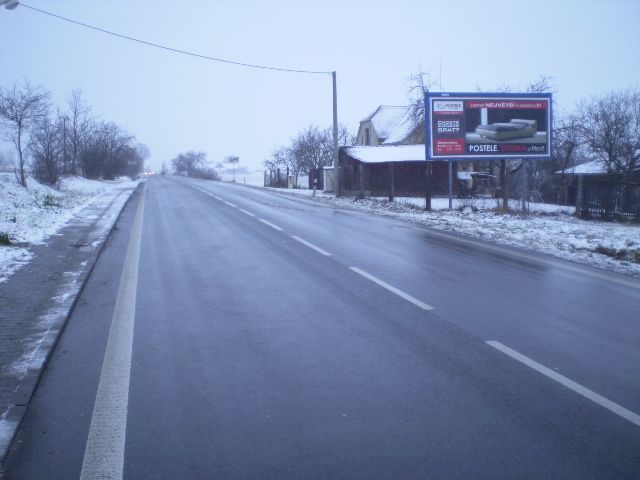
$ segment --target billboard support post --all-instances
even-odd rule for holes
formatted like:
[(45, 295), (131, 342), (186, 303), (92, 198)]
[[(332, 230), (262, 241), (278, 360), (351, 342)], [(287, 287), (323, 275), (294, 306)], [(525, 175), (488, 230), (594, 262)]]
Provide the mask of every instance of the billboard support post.
[(431, 203), (431, 193), (432, 189), (431, 185), (432, 181), (432, 167), (431, 162), (427, 160), (426, 163), (426, 176), (425, 193), (426, 191), (425, 198), (425, 211), (431, 211), (432, 208)]
[(425, 125), (424, 124), (425, 131), (425, 153), (426, 167), (425, 165), (426, 173), (425, 196), (425, 211), (431, 211), (432, 207), (431, 203), (432, 189), (432, 166), (429, 160), (430, 156), (429, 144), (426, 140), (429, 136), (430, 115), (430, 111), (428, 107), (428, 88), (423, 90), (424, 99)]
[(526, 159), (522, 159), (521, 174), (522, 175), (521, 180), (521, 188), (522, 192), (521, 199), (521, 208), (524, 212), (526, 209), (526, 202), (528, 194), (527, 189), (527, 164), (525, 160)]
[(453, 201), (452, 203), (453, 195), (453, 163), (451, 159), (448, 159), (448, 203), (449, 209), (450, 211), (453, 207)]

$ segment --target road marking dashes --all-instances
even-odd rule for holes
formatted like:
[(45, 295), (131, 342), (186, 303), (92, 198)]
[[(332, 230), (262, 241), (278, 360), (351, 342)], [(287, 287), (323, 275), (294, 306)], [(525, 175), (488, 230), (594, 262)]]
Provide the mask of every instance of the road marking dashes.
[(306, 246), (325, 256), (330, 256), (332, 255), (328, 252), (301, 238), (294, 235), (291, 235), (291, 239), (292, 238)]
[(263, 219), (259, 219), (259, 221), (278, 231), (281, 231), (284, 230), (280, 227), (268, 221)]
[(356, 267), (348, 267), (353, 271), (382, 287), (388, 290), (413, 304), (425, 310), (429, 311), (434, 309), (433, 307), (400, 290), (393, 286), (388, 284), (382, 280)]
[(254, 217), (256, 216), (251, 212), (241, 208), (239, 210), (243, 213), (249, 216)]
[(487, 344), (505, 354), (564, 386), (569, 389), (601, 406), (615, 414), (640, 427), (640, 415), (637, 414), (608, 399), (591, 390), (548, 368), (518, 352), (496, 341), (486, 341)]

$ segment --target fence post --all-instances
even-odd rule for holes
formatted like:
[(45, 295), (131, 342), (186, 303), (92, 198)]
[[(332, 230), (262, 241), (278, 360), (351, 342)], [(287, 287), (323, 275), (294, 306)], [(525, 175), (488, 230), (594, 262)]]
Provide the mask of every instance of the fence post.
[(578, 175), (578, 184), (576, 198), (576, 209), (575, 214), (578, 218), (582, 218), (583, 191), (584, 185), (584, 179), (583, 175)]
[(431, 204), (432, 190), (432, 164), (427, 159), (426, 164), (426, 181), (425, 210), (429, 212), (432, 208)]
[(395, 191), (395, 177), (394, 166), (393, 162), (389, 162), (389, 180), (390, 184), (389, 189), (389, 202), (393, 202), (394, 201)]

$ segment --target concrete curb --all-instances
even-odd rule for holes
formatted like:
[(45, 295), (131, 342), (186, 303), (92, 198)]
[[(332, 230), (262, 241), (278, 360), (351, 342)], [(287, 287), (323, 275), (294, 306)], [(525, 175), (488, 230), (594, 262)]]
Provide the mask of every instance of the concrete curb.
[(0, 436), (0, 479), (3, 475), (2, 466), (14, 440), (31, 400), (56, 347), (59, 340), (94, 268), (113, 232), (115, 226), (130, 201), (144, 187), (142, 181), (131, 192), (115, 216), (107, 234), (102, 238), (101, 243), (91, 254), (78, 274), (67, 282), (60, 285), (60, 290), (64, 295), (53, 298), (54, 304), (51, 308), (47, 308), (38, 318), (46, 319), (50, 324), (33, 356), (33, 360), (13, 395), (12, 404), (0, 420), (4, 424)]

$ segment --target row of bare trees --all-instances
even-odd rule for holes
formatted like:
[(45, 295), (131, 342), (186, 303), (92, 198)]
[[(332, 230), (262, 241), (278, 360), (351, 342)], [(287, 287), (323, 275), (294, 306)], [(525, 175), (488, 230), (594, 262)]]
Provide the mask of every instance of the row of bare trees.
[[(270, 158), (263, 163), (268, 170), (288, 170), (291, 175), (296, 177), (332, 164), (333, 158), (333, 131), (331, 127), (323, 129), (313, 124), (298, 133), (289, 144), (278, 147), (272, 153)], [(338, 131), (338, 146), (355, 145), (355, 135), (344, 126), (340, 125)]]
[(50, 93), (41, 86), (35, 86), (26, 81), (21, 85), (15, 84), (10, 88), (4, 89), (0, 87), (0, 136), (14, 145), (17, 158), (14, 169), (18, 182), (24, 187), (29, 173), (33, 174), (38, 180), (50, 185), (57, 186), (64, 175), (80, 175), (90, 178), (112, 179), (122, 175), (135, 176), (142, 172), (145, 159), (151, 155), (145, 144), (137, 143), (135, 137), (113, 122), (97, 119), (91, 115), (91, 109), (83, 98), (80, 90), (73, 90), (64, 109), (53, 109), (50, 100)]

